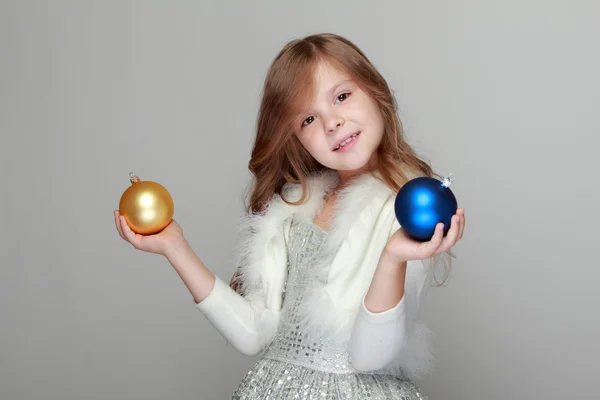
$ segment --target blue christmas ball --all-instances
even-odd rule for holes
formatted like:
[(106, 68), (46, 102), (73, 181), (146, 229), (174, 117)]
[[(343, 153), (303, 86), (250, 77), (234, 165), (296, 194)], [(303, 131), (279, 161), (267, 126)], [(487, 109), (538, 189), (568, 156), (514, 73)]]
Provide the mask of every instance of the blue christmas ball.
[(414, 239), (421, 242), (430, 240), (434, 233), (436, 224), (440, 222), (444, 223), (444, 237), (449, 231), (452, 216), (457, 213), (457, 200), (449, 187), (451, 183), (451, 177), (445, 178), (443, 182), (431, 177), (419, 177), (410, 180), (400, 188), (395, 200), (395, 213), (400, 226)]

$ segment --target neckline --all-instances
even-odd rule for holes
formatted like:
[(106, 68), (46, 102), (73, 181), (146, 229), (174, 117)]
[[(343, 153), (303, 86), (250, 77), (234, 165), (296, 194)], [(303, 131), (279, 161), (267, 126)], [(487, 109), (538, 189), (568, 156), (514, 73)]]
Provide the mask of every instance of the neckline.
[(311, 220), (309, 223), (325, 234), (327, 235), (331, 232), (327, 230), (318, 225), (313, 221)]
[(327, 236), (330, 232), (331, 231), (326, 230), (320, 226), (316, 224), (313, 220), (302, 217), (303, 216), (294, 215), (293, 219), (309, 225), (314, 228), (315, 228), (322, 233)]

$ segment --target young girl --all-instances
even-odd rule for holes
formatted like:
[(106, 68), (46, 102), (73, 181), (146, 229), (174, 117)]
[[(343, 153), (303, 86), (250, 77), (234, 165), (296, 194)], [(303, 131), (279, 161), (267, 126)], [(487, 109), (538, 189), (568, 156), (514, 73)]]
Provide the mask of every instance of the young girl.
[(255, 177), (247, 214), (242, 225), (243, 238), (235, 273), (229, 285), (214, 275), (194, 253), (175, 221), (157, 235), (143, 236), (133, 233), (116, 210), (115, 220), (120, 236), (138, 249), (163, 255), (171, 263), (193, 296), (196, 306), (234, 347), (245, 355), (263, 355), (241, 382), (232, 399), (420, 399), (425, 398), (411, 380), (431, 365), (427, 328), (416, 319), (421, 300), (433, 277), (433, 266), (423, 260), (440, 261), (461, 238), (465, 227), (464, 210), (458, 210), (445, 237), (441, 222), (430, 241), (422, 243), (411, 241), (395, 219), (394, 199), (401, 185), (415, 176), (434, 176), (430, 167), (418, 157), (403, 137), (395, 102), (387, 83), (357, 46), (337, 35), (320, 34), (287, 43), (271, 65), (266, 80), (258, 118), (257, 133), (249, 167)]

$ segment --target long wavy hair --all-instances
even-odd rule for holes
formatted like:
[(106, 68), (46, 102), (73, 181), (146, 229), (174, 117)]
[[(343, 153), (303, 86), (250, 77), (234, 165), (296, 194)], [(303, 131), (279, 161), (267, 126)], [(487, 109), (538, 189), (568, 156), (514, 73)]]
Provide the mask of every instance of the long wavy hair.
[[(315, 87), (315, 71), (319, 62), (327, 62), (343, 71), (368, 95), (377, 103), (384, 121), (384, 133), (376, 154), (378, 172), (382, 181), (396, 192), (410, 177), (421, 176), (441, 177), (433, 171), (429, 163), (420, 158), (405, 139), (396, 101), (386, 81), (363, 52), (353, 42), (336, 34), (321, 33), (290, 41), (283, 47), (270, 66), (265, 79), (257, 121), (256, 134), (249, 165), (253, 178), (247, 194), (246, 211), (253, 214), (262, 212), (275, 194), (281, 195), (284, 186), (287, 182), (301, 184), (303, 196), (295, 203), (283, 198), (286, 203), (295, 205), (302, 204), (308, 199), (307, 183), (310, 175), (326, 168), (314, 159), (298, 140), (293, 129), (293, 120), (298, 111), (312, 97)], [(241, 294), (243, 283), (237, 279), (238, 275), (234, 274), (230, 286)], [(442, 285), (448, 276), (449, 268), (445, 268), (446, 272)]]

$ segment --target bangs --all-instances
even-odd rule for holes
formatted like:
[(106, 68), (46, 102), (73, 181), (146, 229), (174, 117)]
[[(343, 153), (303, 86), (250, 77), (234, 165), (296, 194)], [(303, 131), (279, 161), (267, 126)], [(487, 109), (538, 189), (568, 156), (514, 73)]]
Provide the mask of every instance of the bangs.
[(311, 107), (317, 86), (316, 75), (317, 66), (321, 63), (326, 63), (348, 76), (354, 81), (356, 79), (339, 60), (316, 53), (312, 58), (308, 59), (303, 63), (296, 63), (294, 67), (295, 71), (291, 71), (294, 77), (291, 88), (289, 88), (295, 91), (288, 96), (290, 114), (288, 115), (291, 127), (296, 127), (302, 117), (308, 113)]
[(284, 96), (288, 103), (286, 107), (289, 111), (287, 118), (291, 127), (294, 130), (302, 116), (308, 112), (312, 104), (316, 88), (316, 70), (320, 57), (313, 57), (303, 60), (303, 62), (294, 63), (293, 71), (290, 71), (292, 78), (289, 83), (288, 91)]

